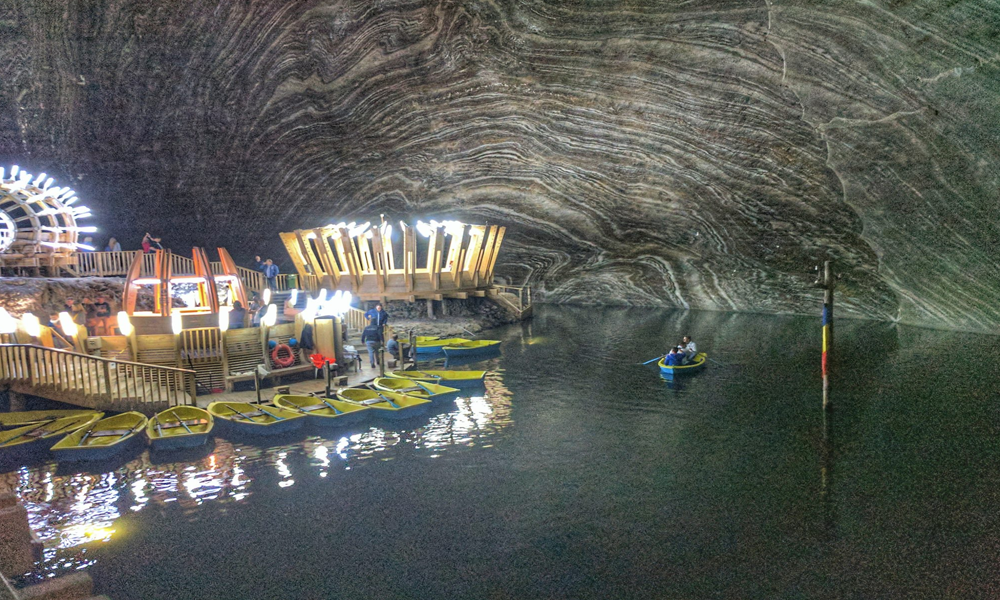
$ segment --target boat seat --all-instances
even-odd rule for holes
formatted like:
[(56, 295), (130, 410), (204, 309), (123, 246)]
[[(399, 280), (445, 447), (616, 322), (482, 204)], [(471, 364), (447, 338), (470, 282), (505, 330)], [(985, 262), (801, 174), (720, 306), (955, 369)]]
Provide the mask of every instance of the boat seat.
[(361, 404), (368, 405), (381, 403), (385, 401), (380, 398), (378, 399), (370, 399), (362, 401), (361, 400)]
[(161, 429), (168, 429), (181, 427), (185, 425), (189, 426), (207, 424), (207, 420), (203, 419), (194, 419), (181, 422), (173, 421), (165, 423), (159, 421)]
[(416, 391), (425, 391), (423, 387), (417, 386), (413, 386), (405, 388), (392, 390), (399, 393), (406, 393)]
[(310, 412), (327, 408), (331, 408), (325, 404), (319, 404), (315, 405), (296, 407), (300, 410), (306, 412)]
[(104, 430), (91, 433), (89, 437), (121, 436), (128, 434), (133, 432), (133, 429), (118, 429), (114, 430)]

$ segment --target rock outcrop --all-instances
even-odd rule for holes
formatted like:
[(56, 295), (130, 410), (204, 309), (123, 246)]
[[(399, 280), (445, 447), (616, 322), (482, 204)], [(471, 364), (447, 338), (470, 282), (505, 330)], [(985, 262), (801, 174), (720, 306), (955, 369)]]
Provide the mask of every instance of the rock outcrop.
[(445, 217), (509, 225), (499, 273), (515, 283), (529, 282), (547, 301), (655, 305), (746, 311), (814, 312), (820, 293), (810, 287), (812, 266), (831, 258), (840, 274), (841, 314), (981, 331), (1000, 331), (1000, 226), (1000, 4), (997, 0), (913, 1), (720, 0), (603, 2), (239, 0), (165, 4), (103, 0), (61, 3), (25, 0), (0, 7), (0, 159), (51, 173), (76, 188), (103, 224), (103, 233), (136, 243), (147, 229), (163, 236), (170, 247), (225, 245), (242, 260), (258, 252), (284, 258), (275, 232), (386, 213), (394, 218)]

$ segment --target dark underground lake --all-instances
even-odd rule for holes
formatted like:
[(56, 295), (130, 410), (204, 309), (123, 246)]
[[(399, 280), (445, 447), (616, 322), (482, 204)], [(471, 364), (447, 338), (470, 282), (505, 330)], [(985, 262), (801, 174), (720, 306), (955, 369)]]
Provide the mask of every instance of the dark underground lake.
[[(140, 455), (85, 471), (45, 461), (0, 475), (0, 491), (16, 490), (45, 546), (44, 559), (22, 584), (87, 567), (97, 590), (118, 600), (166, 598), (843, 598), (996, 597), (1000, 592), (1000, 507), (996, 391), (1000, 386), (996, 337), (856, 320), (837, 320), (831, 386), (832, 412), (821, 410), (820, 318), (669, 310), (537, 306), (534, 320), (487, 333), (503, 342), (500, 356), (470, 367), (491, 369), (486, 388), (432, 414), (397, 423), (370, 421), (351, 429), (250, 443), (217, 437), (213, 447), (190, 455)], [(665, 382), (654, 366), (640, 366), (687, 332), (713, 360), (703, 372)]]

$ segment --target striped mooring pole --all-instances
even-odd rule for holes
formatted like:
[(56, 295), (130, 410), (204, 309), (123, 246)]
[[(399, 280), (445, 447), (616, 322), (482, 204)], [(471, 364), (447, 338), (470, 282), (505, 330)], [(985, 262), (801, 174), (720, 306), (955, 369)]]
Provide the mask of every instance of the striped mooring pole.
[(822, 357), (821, 361), (823, 384), (823, 406), (825, 410), (830, 408), (829, 389), (829, 354), (833, 344), (833, 319), (834, 281), (830, 261), (824, 261), (821, 278), (817, 279), (816, 286), (824, 288), (824, 300), (822, 312)]

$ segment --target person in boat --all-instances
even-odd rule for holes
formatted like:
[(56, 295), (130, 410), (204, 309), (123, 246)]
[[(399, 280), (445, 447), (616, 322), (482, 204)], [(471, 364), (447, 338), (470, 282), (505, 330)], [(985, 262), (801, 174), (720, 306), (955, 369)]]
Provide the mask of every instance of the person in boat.
[(375, 324), (373, 320), (369, 318), (368, 324), (362, 332), (361, 341), (366, 345), (370, 360), (371, 367), (374, 368), (377, 366), (377, 362), (378, 351), (382, 344), (383, 340), (381, 329)]
[(691, 336), (685, 335), (682, 340), (682, 347), (684, 355), (685, 355), (684, 364), (686, 364), (694, 360), (694, 359), (697, 354), (697, 347)]
[(247, 310), (243, 307), (241, 302), (237, 300), (238, 301), (234, 301), (233, 306), (229, 313), (229, 329), (235, 329), (244, 328), (246, 314)]
[(665, 358), (664, 362), (666, 366), (681, 366), (684, 356), (684, 354), (680, 346), (670, 349)]

